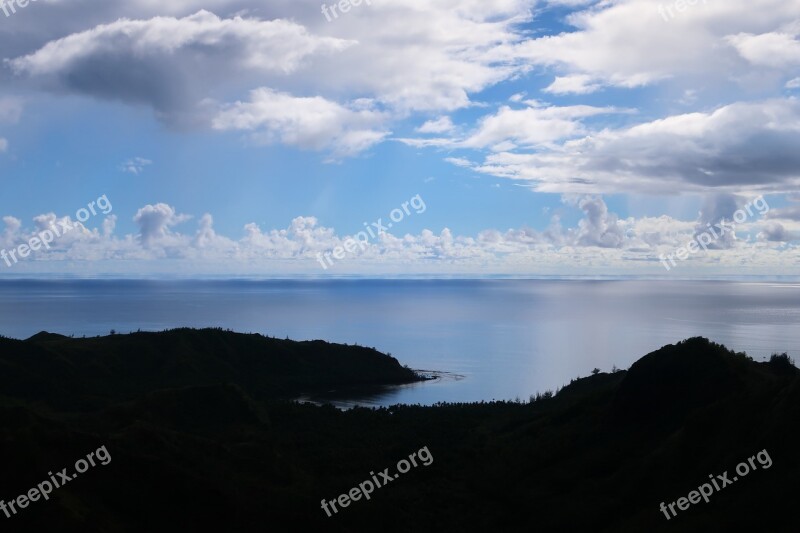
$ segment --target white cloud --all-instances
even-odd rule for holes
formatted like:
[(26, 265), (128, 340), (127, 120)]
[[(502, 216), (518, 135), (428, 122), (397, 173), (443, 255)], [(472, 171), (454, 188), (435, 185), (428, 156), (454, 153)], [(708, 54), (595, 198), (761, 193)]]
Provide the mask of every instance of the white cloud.
[(300, 69), (309, 58), (315, 55), (329, 55), (353, 45), (353, 41), (312, 35), (303, 26), (287, 20), (265, 21), (239, 18), (223, 19), (205, 10), (183, 18), (157, 17), (146, 20), (122, 19), (49, 42), (33, 53), (9, 61), (16, 74), (32, 77), (48, 88), (90, 95), (98, 98), (151, 105), (160, 117), (171, 122), (191, 123), (204, 120), (200, 102), (210, 96), (207, 92), (250, 79), (253, 75), (284, 77)]
[(135, 157), (124, 162), (120, 167), (122, 171), (128, 173), (132, 174), (137, 175), (143, 172), (146, 166), (152, 165), (153, 161), (143, 158), (139, 157)]
[(421, 133), (448, 133), (454, 130), (454, 126), (449, 116), (444, 116), (437, 119), (428, 121), (414, 131)]
[(213, 120), (213, 127), (219, 130), (239, 130), (251, 132), (250, 136), (256, 143), (269, 144), (276, 142), (307, 149), (330, 150), (337, 156), (355, 155), (381, 141), (390, 133), (381, 127), (388, 117), (385, 113), (371, 109), (362, 103), (344, 106), (320, 97), (297, 97), (265, 88), (252, 91), (249, 101), (226, 106)]
[(631, 192), (668, 193), (676, 191), (791, 191), (800, 187), (800, 155), (796, 148), (800, 143), (800, 100), (789, 98), (761, 102), (732, 104), (706, 113), (688, 113), (620, 129), (605, 129), (551, 148), (528, 153), (503, 152), (489, 155), (476, 170), (492, 175), (534, 182), (538, 190), (550, 192)]
[(22, 221), (12, 216), (4, 216), (2, 219), (5, 226), (4, 230), (1, 236), (3, 245), (5, 248), (9, 248), (16, 242), (19, 231), (22, 226)]
[[(735, 213), (741, 206), (744, 202), (737, 196), (729, 194), (712, 194), (705, 197), (695, 229), (695, 234), (698, 235), (709, 232), (709, 228), (722, 221), (732, 221)], [(724, 249), (733, 247), (736, 243), (737, 238), (735, 232), (725, 232), (715, 239), (711, 246), (714, 248)]]
[(506, 142), (511, 142), (519, 146), (535, 146), (575, 136), (586, 131), (579, 119), (605, 114), (625, 113), (630, 111), (609, 107), (580, 106), (559, 107), (555, 106), (515, 109), (505, 106), (501, 107), (496, 114), (482, 118), (476, 131), (461, 144), (465, 147), (474, 148), (484, 148)]
[(384, 0), (364, 9), (355, 10), (324, 29), (359, 41), (358, 45), (320, 64), (314, 78), (320, 86), (359, 89), (401, 113), (415, 111), (447, 112), (469, 106), (471, 95), (521, 72), (517, 63), (509, 46), (524, 39), (518, 24), (530, 18), (529, 10), (536, 2), (532, 0), (500, 0), (489, 2), (478, 0)]
[(772, 32), (758, 35), (743, 33), (726, 37), (727, 41), (736, 48), (740, 55), (752, 64), (776, 68), (794, 67), (800, 64), (800, 44), (795, 35), (784, 33)]
[(516, 109), (503, 105), (496, 113), (482, 117), (479, 121), (477, 127), (464, 138), (436, 138), (414, 139), (403, 138), (398, 140), (411, 146), (426, 147), (468, 148), (477, 149), (490, 148), (495, 151), (506, 151), (521, 147), (532, 148), (581, 135), (587, 132), (580, 119), (607, 114), (632, 113), (632, 110), (609, 107), (598, 107), (581, 105), (561, 107), (546, 105), (536, 101), (528, 101), (529, 108)]
[(465, 168), (469, 168), (473, 165), (472, 162), (464, 158), (449, 157), (444, 159), (445, 161), (457, 166)]
[(800, 240), (800, 233), (790, 231), (780, 223), (776, 222), (769, 222), (764, 226), (762, 231), (758, 235), (757, 239), (773, 242), (788, 242)]
[(544, 92), (555, 94), (586, 94), (594, 92), (603, 85), (595, 82), (591, 76), (587, 75), (571, 75), (569, 76), (557, 77), (551, 85), (544, 89)]
[(186, 215), (179, 215), (172, 206), (162, 203), (152, 205), (147, 205), (138, 210), (133, 220), (139, 225), (140, 229), (139, 235), (142, 246), (147, 248), (160, 241), (168, 241), (172, 236), (170, 228), (188, 220), (190, 217)]
[(625, 232), (619, 223), (618, 218), (615, 214), (609, 212), (606, 203), (600, 197), (584, 197), (579, 200), (577, 205), (585, 214), (585, 218), (579, 222), (579, 226), (575, 233), (576, 244), (584, 246), (596, 246), (606, 248), (619, 248), (624, 244)]
[(752, 73), (753, 64), (780, 69), (796, 64), (796, 42), (790, 36), (781, 33), (787, 21), (797, 20), (800, 15), (800, 2), (796, 0), (733, 0), (701, 2), (666, 20), (659, 10), (666, 4), (647, 0), (622, 0), (611, 2), (601, 2), (567, 16), (567, 22), (575, 29), (556, 35), (548, 35), (529, 40), (516, 46), (515, 54), (528, 59), (532, 64), (555, 69), (564, 79), (550, 87), (554, 90), (573, 85), (585, 92), (605, 85), (632, 88), (660, 82), (675, 84), (682, 90), (701, 80), (707, 84), (743, 83)]
[(343, 50), (354, 43), (345, 40), (310, 35), (303, 26), (284, 20), (265, 21), (241, 18), (223, 19), (212, 13), (202, 10), (193, 15), (181, 18), (169, 17), (157, 17), (147, 20), (133, 20), (123, 19), (50, 42), (34, 53), (12, 60), (11, 65), (17, 72), (38, 75), (65, 73), (75, 73), (75, 68), (110, 55), (144, 67), (147, 60), (153, 61), (160, 55), (172, 56), (186, 54), (182, 59), (206, 61), (214, 58), (215, 52), (227, 51), (229, 55), (216, 59), (220, 64), (229, 63), (244, 69), (290, 73), (298, 68), (305, 59), (316, 53)]

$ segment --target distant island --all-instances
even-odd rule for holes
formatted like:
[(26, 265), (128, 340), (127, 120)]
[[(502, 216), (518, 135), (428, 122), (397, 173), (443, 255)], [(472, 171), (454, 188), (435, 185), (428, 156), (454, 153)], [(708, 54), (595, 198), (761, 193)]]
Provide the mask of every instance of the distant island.
[[(625, 370), (577, 379), (556, 393), (539, 394), (524, 402), (491, 402), (342, 410), (290, 401), (298, 395), (353, 387), (395, 385), (424, 380), (424, 376), (372, 348), (315, 342), (299, 342), (214, 329), (153, 332), (77, 339), (44, 332), (25, 340), (0, 338), (0, 416), (5, 475), (0, 476), (0, 499), (8, 501), (102, 444), (112, 459), (10, 517), (0, 514), (5, 530), (22, 531), (313, 531), (798, 531), (794, 508), (800, 463), (800, 373), (786, 353), (762, 363), (702, 338), (689, 339), (650, 353)], [(424, 447), (436, 458), (429, 467), (412, 470), (387, 488), (331, 517), (320, 509), (320, 499), (343, 493), (375, 472)], [(771, 462), (684, 511), (682, 496), (765, 449)], [(672, 513), (660, 510), (661, 503), (673, 503)]]

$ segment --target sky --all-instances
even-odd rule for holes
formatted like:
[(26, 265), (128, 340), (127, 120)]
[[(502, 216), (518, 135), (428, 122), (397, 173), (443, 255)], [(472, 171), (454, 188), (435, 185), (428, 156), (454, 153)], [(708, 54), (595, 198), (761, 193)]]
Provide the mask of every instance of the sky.
[(688, 278), (798, 275), (800, 254), (800, 0), (552, 0), (344, 0), (339, 3), (301, 0), (45, 0), (4, 2), (0, 8), (0, 277), (61, 276), (648, 276)]

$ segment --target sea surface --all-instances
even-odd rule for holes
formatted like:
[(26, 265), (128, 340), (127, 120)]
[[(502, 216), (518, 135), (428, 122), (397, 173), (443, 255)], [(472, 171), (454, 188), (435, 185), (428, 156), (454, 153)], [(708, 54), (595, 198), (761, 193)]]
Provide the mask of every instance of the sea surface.
[(705, 281), (416, 280), (236, 281), (143, 281), (91, 280), (0, 281), (0, 335), (24, 339), (42, 330), (76, 336), (107, 334), (113, 329), (121, 333), (138, 330), (156, 331), (177, 327), (219, 327), (299, 340), (319, 339), (374, 347), (395, 357), (412, 368), (440, 372), (436, 381), (377, 391), (339, 391), (331, 397), (337, 405), (374, 405), (526, 399), (533, 394), (559, 388), (578, 376), (586, 376), (596, 367), (608, 372), (612, 367), (625, 368), (642, 356), (662, 346), (695, 336), (704, 336), (761, 360), (775, 352), (787, 352), (797, 361), (800, 356), (800, 284)]

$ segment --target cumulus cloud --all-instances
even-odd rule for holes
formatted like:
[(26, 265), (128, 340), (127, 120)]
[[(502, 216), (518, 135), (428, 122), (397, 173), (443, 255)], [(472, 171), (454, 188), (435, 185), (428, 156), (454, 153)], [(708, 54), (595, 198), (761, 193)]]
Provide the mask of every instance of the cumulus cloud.
[(625, 238), (624, 230), (620, 224), (616, 215), (610, 212), (601, 197), (582, 197), (576, 205), (585, 213), (585, 218), (579, 222), (579, 226), (575, 232), (575, 240), (577, 245), (586, 246), (596, 246), (606, 248), (618, 248), (623, 245)]
[(503, 152), (489, 155), (483, 164), (475, 167), (479, 172), (515, 179), (533, 181), (538, 190), (552, 192), (630, 192), (634, 190), (659, 193), (701, 191), (738, 192), (742, 190), (785, 192), (800, 188), (800, 153), (796, 148), (800, 143), (800, 100), (789, 98), (759, 102), (730, 104), (710, 112), (677, 115), (621, 129), (607, 129), (567, 141), (553, 149), (524, 153)]
[(600, 2), (571, 13), (566, 20), (575, 30), (553, 35), (545, 35), (519, 44), (515, 52), (535, 65), (549, 67), (561, 73), (561, 77), (551, 87), (552, 92), (588, 92), (606, 85), (629, 88), (664, 82), (686, 87), (700, 79), (713, 84), (738, 83), (748, 77), (754, 64), (770, 69), (783, 69), (795, 64), (797, 41), (784, 29), (786, 22), (800, 18), (800, 3), (795, 0), (727, 0), (723, 2), (700, 2), (678, 12), (673, 8), (672, 17), (664, 14), (665, 5), (646, 0), (626, 0), (614, 2)]
[[(173, 58), (177, 55), (186, 54), (183, 58), (204, 61), (214, 60), (215, 52), (226, 52), (224, 57), (215, 57), (221, 68), (225, 62), (243, 69), (291, 73), (310, 55), (331, 50), (341, 50), (354, 43), (338, 39), (310, 35), (303, 26), (284, 20), (264, 21), (239, 17), (225, 20), (203, 9), (193, 15), (181, 18), (169, 17), (157, 17), (147, 20), (135, 20), (123, 19), (50, 42), (32, 54), (14, 59), (10, 63), (17, 72), (32, 75), (61, 74), (63, 82), (78, 81), (63, 79), (75, 75), (81, 66), (114, 58), (128, 65), (137, 65), (146, 70), (152, 68), (146, 63), (153, 62), (162, 54)], [(117, 80), (114, 89), (120, 90), (122, 81)], [(103, 78), (112, 82), (108, 72)]]
[(312, 35), (303, 26), (287, 20), (265, 21), (238, 17), (223, 19), (212, 13), (203, 10), (186, 17), (156, 17), (146, 20), (122, 19), (49, 42), (33, 53), (11, 60), (10, 64), (16, 73), (40, 80), (43, 85), (52, 89), (90, 95), (97, 98), (149, 104), (166, 120), (175, 120), (209, 96), (201, 91), (210, 91), (229, 80), (255, 73), (286, 75), (296, 71), (310, 56), (343, 50), (354, 43), (346, 40)]
[(594, 92), (603, 85), (595, 82), (591, 76), (587, 75), (570, 75), (568, 76), (557, 76), (553, 83), (544, 89), (544, 92), (555, 94), (586, 94)]
[(170, 228), (184, 222), (190, 218), (188, 215), (179, 215), (173, 207), (163, 203), (159, 203), (154, 205), (147, 205), (138, 210), (133, 220), (139, 225), (140, 231), (140, 239), (143, 246), (147, 247), (151, 246), (154, 242), (164, 240), (171, 236)]
[(217, 239), (217, 235), (213, 228), (213, 217), (209, 214), (204, 214), (199, 221), (199, 227), (196, 235), (193, 241), (193, 245), (198, 248), (206, 248), (214, 243)]
[(501, 0), (490, 2), (479, 0), (386, 0), (358, 10), (353, 10), (344, 17), (320, 30), (349, 36), (360, 44), (320, 64), (315, 76), (320, 85), (336, 88), (359, 90), (401, 113), (417, 111), (446, 112), (471, 106), (471, 95), (524, 71), (509, 46), (525, 39), (519, 24), (530, 19), (529, 9), (537, 3), (532, 0)]
[(109, 215), (104, 218), (102, 225), (104, 237), (108, 238), (113, 234), (116, 227), (117, 217), (116, 215)]
[(581, 119), (606, 114), (631, 113), (631, 110), (612, 107), (598, 107), (582, 105), (561, 107), (543, 104), (535, 101), (527, 101), (528, 106), (519, 110), (508, 106), (501, 106), (496, 113), (485, 116), (479, 120), (477, 127), (464, 138), (403, 138), (397, 140), (412, 146), (428, 146), (454, 148), (470, 148), (477, 149), (490, 148), (496, 151), (510, 150), (519, 147), (535, 147), (587, 133)]
[(562, 107), (554, 106), (530, 107), (520, 110), (504, 106), (495, 114), (481, 119), (478, 129), (461, 144), (465, 147), (482, 148), (510, 142), (515, 146), (536, 146), (581, 134), (586, 131), (579, 119), (605, 114), (611, 114), (630, 111), (609, 107), (603, 108), (583, 105)]
[(743, 33), (726, 37), (727, 41), (736, 48), (740, 55), (752, 64), (780, 69), (800, 65), (800, 43), (796, 35), (778, 32), (772, 32), (758, 35)]
[(797, 241), (800, 237), (800, 233), (790, 231), (780, 223), (776, 222), (769, 222), (764, 226), (762, 230), (758, 235), (758, 239), (773, 242), (786, 242)]
[(420, 133), (448, 133), (455, 129), (451, 119), (447, 116), (444, 116), (437, 119), (427, 121), (422, 125), (415, 130)]
[(337, 156), (355, 155), (379, 142), (390, 133), (380, 127), (387, 119), (386, 114), (372, 108), (370, 102), (357, 102), (346, 106), (318, 97), (298, 97), (264, 88), (252, 91), (249, 101), (236, 103), (226, 107), (214, 118), (213, 127), (219, 130), (240, 130), (250, 132), (250, 138), (258, 143), (269, 144), (276, 142), (307, 149), (330, 150)]
[(2, 219), (5, 227), (2, 234), (2, 243), (4, 247), (11, 247), (16, 242), (20, 228), (22, 227), (22, 221), (12, 216), (4, 216)]
[[(713, 227), (723, 221), (729, 223), (734, 220), (734, 215), (744, 202), (737, 195), (726, 194), (712, 194), (705, 197), (695, 229), (695, 236), (711, 232), (714, 229), (713, 235), (717, 233), (717, 229)], [(715, 238), (710, 247), (715, 248), (729, 248), (735, 245), (736, 235), (734, 231), (724, 231), (719, 230), (719, 238)]]

